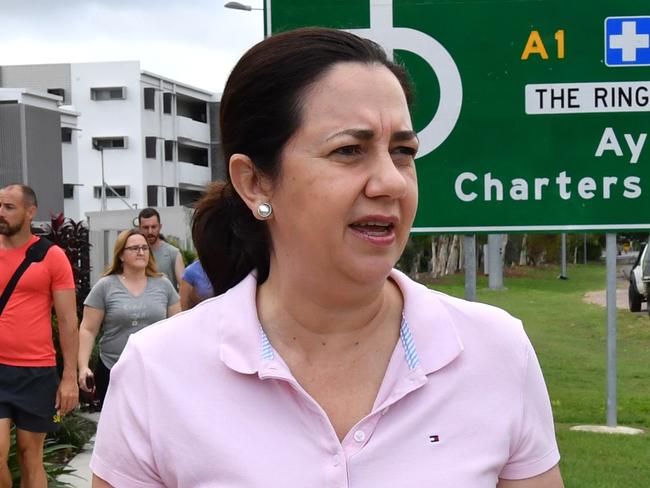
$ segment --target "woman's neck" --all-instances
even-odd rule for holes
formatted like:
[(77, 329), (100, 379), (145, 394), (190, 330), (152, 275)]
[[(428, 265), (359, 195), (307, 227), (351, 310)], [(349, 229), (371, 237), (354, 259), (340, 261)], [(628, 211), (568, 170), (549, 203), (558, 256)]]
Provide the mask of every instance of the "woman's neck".
[(123, 279), (131, 281), (138, 281), (146, 278), (146, 270), (138, 268), (133, 268), (128, 266), (124, 266), (121, 275)]
[(279, 277), (270, 274), (269, 278), (258, 290), (257, 302), (260, 321), (271, 342), (277, 347), (283, 344), (294, 350), (298, 348), (308, 355), (319, 352), (328, 353), (334, 350), (340, 351), (356, 347), (363, 341), (367, 341), (376, 333), (385, 333), (387, 327), (391, 329), (390, 335), (397, 337), (403, 304), (402, 294), (395, 283), (389, 279), (371, 286), (363, 286), (353, 283), (344, 284), (304, 279), (299, 283), (284, 281)]

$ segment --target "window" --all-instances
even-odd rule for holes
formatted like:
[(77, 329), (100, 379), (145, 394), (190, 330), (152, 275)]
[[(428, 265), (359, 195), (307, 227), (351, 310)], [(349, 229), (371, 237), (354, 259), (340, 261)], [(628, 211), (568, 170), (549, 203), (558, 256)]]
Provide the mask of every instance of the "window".
[(166, 190), (166, 206), (171, 207), (175, 206), (174, 205), (175, 188), (173, 187), (167, 187)]
[[(129, 198), (129, 186), (111, 186), (107, 184), (106, 187), (106, 198), (118, 198), (118, 196), (124, 198)], [(99, 199), (101, 198), (102, 186), (94, 186), (93, 188), (94, 198)]]
[(144, 109), (149, 110), (155, 110), (155, 89), (153, 88), (147, 87), (145, 88), (144, 89)]
[(63, 187), (63, 195), (64, 199), (73, 199), (74, 197), (74, 185), (72, 184), (64, 184)]
[(100, 147), (104, 149), (125, 149), (127, 146), (127, 136), (120, 136), (118, 137), (96, 137), (92, 138), (92, 145), (94, 149)]
[(47, 93), (59, 96), (65, 99), (65, 90), (62, 88), (49, 88), (51, 89), (47, 89)]
[(156, 146), (157, 138), (155, 137), (145, 137), (145, 157), (148, 158), (155, 159), (156, 157)]
[(163, 93), (163, 113), (167, 114), (171, 114), (172, 112), (172, 93)]
[(147, 188), (147, 206), (150, 207), (156, 207), (158, 204), (158, 186), (154, 185), (148, 185)]
[(90, 91), (91, 99), (98, 101), (115, 100), (126, 99), (126, 87), (103, 87), (99, 88), (91, 88)]
[(164, 155), (165, 161), (173, 161), (173, 157), (174, 141), (172, 140), (165, 140), (164, 143)]
[(62, 143), (71, 143), (72, 141), (72, 128), (62, 127), (61, 130), (61, 137)]

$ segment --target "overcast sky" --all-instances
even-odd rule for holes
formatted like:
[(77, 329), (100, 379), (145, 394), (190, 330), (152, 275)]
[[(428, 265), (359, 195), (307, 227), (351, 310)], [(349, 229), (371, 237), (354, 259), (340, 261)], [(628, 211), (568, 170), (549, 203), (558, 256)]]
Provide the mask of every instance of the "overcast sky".
[[(189, 84), (216, 92), (221, 92), (227, 76), (237, 60), (248, 48), (263, 38), (263, 11), (240, 11), (223, 8), (224, 0), (0, 0), (0, 65), (23, 64), (139, 60), (142, 69)], [(262, 0), (241, 1), (258, 8), (262, 6)]]

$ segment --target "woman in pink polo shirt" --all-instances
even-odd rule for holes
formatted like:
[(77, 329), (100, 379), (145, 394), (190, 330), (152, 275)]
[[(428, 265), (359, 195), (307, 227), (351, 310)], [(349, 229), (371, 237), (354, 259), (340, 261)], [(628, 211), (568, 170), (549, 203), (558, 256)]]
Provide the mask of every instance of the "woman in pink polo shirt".
[(562, 488), (550, 403), (537, 359), (519, 321), (498, 309), (432, 292), (393, 269), (406, 243), (416, 210), (418, 192), (415, 159), (419, 143), (409, 115), (410, 88), (404, 69), (389, 60), (379, 45), (342, 31), (312, 28), (271, 36), (248, 51), (234, 68), (223, 93), (220, 110), (223, 150), (228, 166), (228, 181), (213, 183), (197, 207), (192, 230), (200, 259), (217, 296), (161, 324), (133, 335), (111, 375), (111, 385), (102, 414), (91, 464), (95, 487), (261, 487), (306, 488), (337, 487)]

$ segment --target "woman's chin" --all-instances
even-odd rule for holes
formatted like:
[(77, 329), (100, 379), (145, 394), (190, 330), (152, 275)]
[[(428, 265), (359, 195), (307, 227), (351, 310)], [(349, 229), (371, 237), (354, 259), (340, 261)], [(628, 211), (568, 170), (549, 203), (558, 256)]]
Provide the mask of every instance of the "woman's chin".
[(367, 259), (356, 262), (348, 268), (348, 275), (360, 283), (371, 284), (379, 283), (386, 280), (394, 267), (395, 263), (393, 260), (384, 258), (374, 258), (372, 259)]

